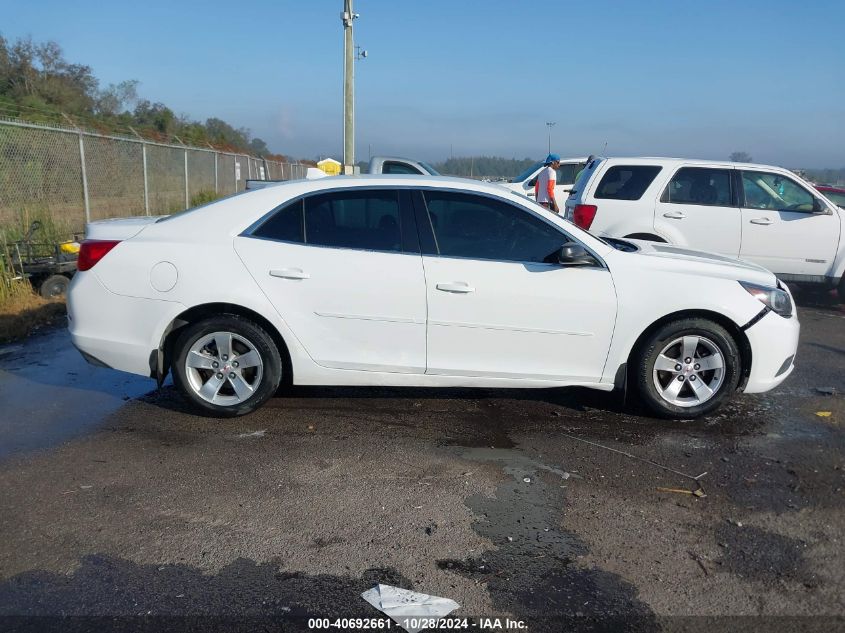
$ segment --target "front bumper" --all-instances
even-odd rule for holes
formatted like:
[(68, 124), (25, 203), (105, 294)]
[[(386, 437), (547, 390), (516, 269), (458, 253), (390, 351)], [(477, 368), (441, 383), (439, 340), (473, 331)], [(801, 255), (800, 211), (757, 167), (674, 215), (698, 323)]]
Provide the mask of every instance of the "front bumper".
[(75, 274), (68, 293), (68, 325), (73, 344), (89, 362), (144, 376), (151, 376), (150, 354), (159, 348), (164, 330), (185, 308), (181, 303), (133, 297), (115, 294), (105, 287), (92, 270)]
[(748, 393), (758, 393), (770, 390), (781, 384), (793, 372), (799, 337), (800, 325), (796, 314), (789, 318), (784, 318), (770, 311), (761, 319), (745, 331), (751, 347), (751, 370), (744, 391)]

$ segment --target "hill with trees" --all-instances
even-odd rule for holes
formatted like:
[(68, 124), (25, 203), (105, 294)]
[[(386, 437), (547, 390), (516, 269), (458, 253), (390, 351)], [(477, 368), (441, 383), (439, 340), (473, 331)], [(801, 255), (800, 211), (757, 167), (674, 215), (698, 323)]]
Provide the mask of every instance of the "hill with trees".
[(178, 115), (165, 104), (142, 99), (138, 93), (139, 81), (129, 80), (102, 87), (89, 66), (69, 62), (56, 42), (37, 43), (28, 38), (10, 42), (0, 35), (0, 115), (48, 124), (75, 125), (110, 134), (132, 135), (136, 133), (160, 141), (180, 141), (190, 145), (211, 145), (224, 151), (240, 151), (276, 160), (290, 160), (285, 156), (271, 153), (264, 140), (252, 136), (248, 129), (235, 127), (217, 117), (201, 122)]

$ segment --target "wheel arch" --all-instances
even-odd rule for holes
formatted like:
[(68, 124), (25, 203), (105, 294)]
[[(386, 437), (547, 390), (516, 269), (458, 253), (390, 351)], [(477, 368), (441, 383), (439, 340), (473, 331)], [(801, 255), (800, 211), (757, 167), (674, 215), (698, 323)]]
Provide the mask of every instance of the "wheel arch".
[(153, 352), (156, 358), (151, 358), (151, 367), (152, 375), (161, 385), (171, 367), (171, 362), (173, 355), (173, 347), (180, 331), (186, 326), (209, 317), (225, 315), (236, 315), (252, 321), (264, 329), (271, 336), (279, 351), (282, 361), (282, 384), (286, 386), (292, 384), (293, 367), (289, 348), (284, 338), (276, 326), (263, 316), (255, 311), (240, 305), (222, 302), (215, 302), (194, 306), (177, 315), (165, 329), (158, 350)]
[(660, 236), (652, 233), (633, 233), (625, 236), (625, 238), (630, 239), (634, 239), (664, 243), (666, 243), (666, 240)]
[(617, 369), (616, 378), (616, 387), (621, 387), (620, 382), (627, 383), (627, 372), (634, 357), (651, 334), (669, 322), (686, 318), (700, 318), (710, 320), (726, 329), (735, 341), (740, 352), (741, 370), (741, 376), (738, 389), (742, 391), (748, 379), (753, 361), (750, 343), (741, 326), (725, 315), (708, 310), (699, 309), (677, 311), (663, 316), (646, 327), (636, 340), (629, 352), (624, 363)]

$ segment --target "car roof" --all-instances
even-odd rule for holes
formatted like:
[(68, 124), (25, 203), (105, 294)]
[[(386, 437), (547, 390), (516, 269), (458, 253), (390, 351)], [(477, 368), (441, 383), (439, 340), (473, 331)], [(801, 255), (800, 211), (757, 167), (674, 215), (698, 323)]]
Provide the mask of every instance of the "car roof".
[(783, 167), (763, 164), (734, 162), (729, 160), (719, 161), (715, 160), (669, 157), (640, 157), (596, 157), (597, 159), (607, 161), (611, 164), (650, 165), (658, 164), (667, 166), (674, 165), (717, 166), (756, 170), (761, 169), (789, 170)]

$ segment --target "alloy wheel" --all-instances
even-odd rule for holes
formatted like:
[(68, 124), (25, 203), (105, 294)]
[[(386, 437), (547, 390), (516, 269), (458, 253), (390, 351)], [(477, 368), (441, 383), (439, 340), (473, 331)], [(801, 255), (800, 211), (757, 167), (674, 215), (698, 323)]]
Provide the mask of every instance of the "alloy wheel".
[(678, 407), (691, 407), (703, 404), (715, 396), (722, 384), (725, 371), (725, 362), (723, 352), (712, 340), (702, 336), (689, 334), (674, 339), (662, 349), (654, 364), (653, 373), (653, 382), (658, 394), (667, 402)]
[(264, 368), (264, 363), (254, 344), (246, 338), (233, 332), (219, 331), (202, 336), (192, 345), (185, 358), (185, 372), (190, 387), (199, 397), (208, 402), (220, 406), (232, 406), (242, 403), (251, 397), (260, 386)]

